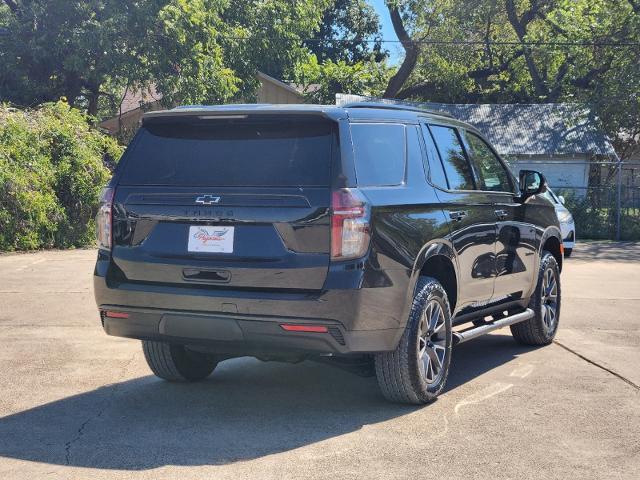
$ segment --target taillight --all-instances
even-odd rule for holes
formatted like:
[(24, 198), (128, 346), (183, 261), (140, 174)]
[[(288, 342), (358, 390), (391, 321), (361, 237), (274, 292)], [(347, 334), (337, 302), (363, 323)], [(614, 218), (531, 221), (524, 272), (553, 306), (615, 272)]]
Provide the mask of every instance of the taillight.
[(114, 188), (104, 188), (101, 194), (99, 208), (96, 217), (96, 232), (98, 248), (110, 250), (112, 245), (112, 204), (114, 196)]
[(343, 260), (361, 257), (367, 252), (370, 237), (369, 214), (369, 208), (363, 195), (355, 189), (341, 189), (332, 192), (331, 219), (331, 260)]

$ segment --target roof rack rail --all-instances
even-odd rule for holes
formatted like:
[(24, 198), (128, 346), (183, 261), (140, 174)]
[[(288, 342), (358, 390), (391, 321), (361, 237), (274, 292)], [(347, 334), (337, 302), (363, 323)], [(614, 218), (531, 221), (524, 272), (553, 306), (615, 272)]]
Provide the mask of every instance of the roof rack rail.
[(449, 113), (439, 110), (417, 107), (412, 105), (398, 104), (393, 104), (382, 102), (353, 102), (343, 105), (343, 108), (374, 108), (394, 110), (401, 110), (432, 114), (450, 118), (455, 118)]

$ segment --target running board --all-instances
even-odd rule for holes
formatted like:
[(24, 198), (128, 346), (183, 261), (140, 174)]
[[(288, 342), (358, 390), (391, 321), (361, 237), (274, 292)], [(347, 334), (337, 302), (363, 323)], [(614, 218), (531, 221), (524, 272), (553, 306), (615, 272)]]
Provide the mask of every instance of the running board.
[(456, 345), (478, 337), (498, 329), (518, 323), (531, 319), (534, 315), (534, 310), (527, 308), (525, 311), (494, 321), (486, 323), (485, 325), (475, 326), (459, 332), (453, 332), (453, 345)]

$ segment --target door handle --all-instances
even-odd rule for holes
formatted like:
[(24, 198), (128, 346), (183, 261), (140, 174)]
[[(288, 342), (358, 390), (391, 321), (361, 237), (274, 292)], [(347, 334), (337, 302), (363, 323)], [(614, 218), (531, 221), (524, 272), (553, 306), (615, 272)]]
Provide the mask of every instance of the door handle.
[(508, 214), (507, 210), (499, 209), (494, 211), (497, 217), (501, 220), (507, 218)]
[(468, 215), (468, 211), (451, 211), (453, 212), (449, 212), (449, 215), (452, 220), (457, 221), (461, 221)]

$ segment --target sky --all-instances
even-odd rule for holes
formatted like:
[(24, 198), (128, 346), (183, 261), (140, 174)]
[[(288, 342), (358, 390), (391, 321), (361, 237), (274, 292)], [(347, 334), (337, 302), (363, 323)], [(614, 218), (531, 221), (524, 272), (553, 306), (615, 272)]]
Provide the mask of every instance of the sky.
[[(384, 0), (367, 0), (372, 5), (373, 5), (379, 16), (382, 26), (382, 38), (385, 40), (398, 40), (393, 28), (387, 7), (386, 8)], [(397, 44), (385, 44), (384, 46), (390, 53), (390, 62), (394, 64), (398, 63), (403, 53), (402, 47)]]

